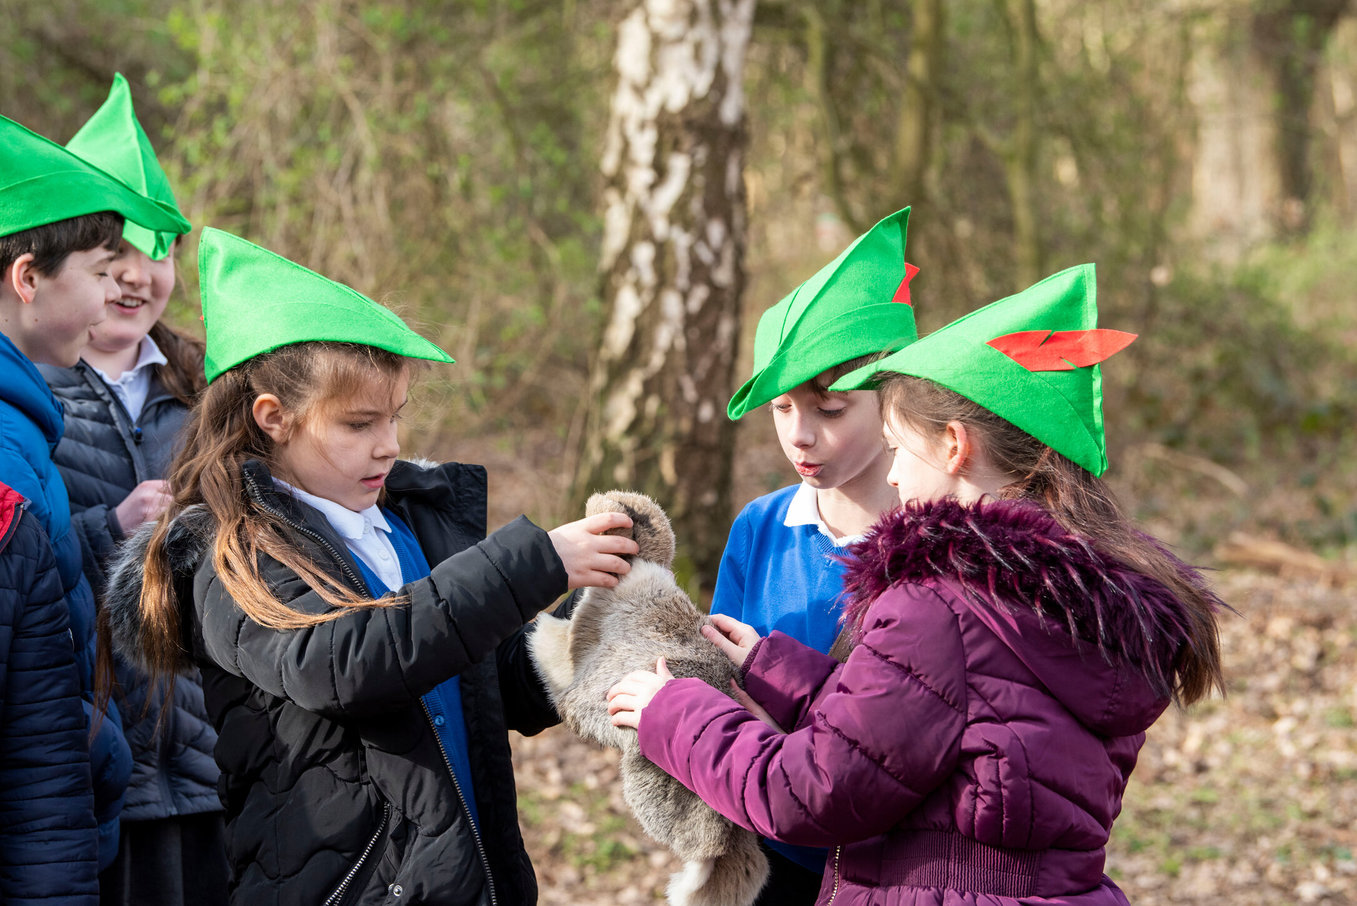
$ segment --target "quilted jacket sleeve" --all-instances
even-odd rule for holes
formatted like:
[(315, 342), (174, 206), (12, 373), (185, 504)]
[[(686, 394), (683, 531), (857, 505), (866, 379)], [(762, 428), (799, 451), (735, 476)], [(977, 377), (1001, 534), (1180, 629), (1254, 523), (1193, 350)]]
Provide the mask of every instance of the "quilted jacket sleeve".
[(98, 904), (96, 829), (86, 725), (69, 625), (69, 618), (55, 561), (44, 532), (32, 516), (24, 516), (0, 556), (0, 901), (9, 905), (53, 902)]
[[(925, 586), (895, 586), (875, 602), (867, 615), (864, 640), (827, 681), (804, 719), (791, 733), (779, 734), (730, 699), (696, 679), (679, 679), (666, 684), (643, 712), (639, 736), (641, 752), (698, 794), (704, 801), (735, 822), (762, 835), (793, 844), (826, 846), (868, 838), (893, 827), (951, 772), (957, 762), (966, 709), (966, 680), (963, 648), (953, 611), (937, 592)], [(752, 655), (746, 678), (748, 686), (776, 688), (780, 680), (809, 689), (804, 679), (787, 672), (798, 660), (782, 656), (796, 642), (770, 635)]]
[[(547, 533), (521, 517), (475, 545), (435, 565), (429, 577), (404, 587), (411, 601), (397, 606), (364, 608), (336, 620), (297, 630), (270, 630), (248, 619), (226, 594), (207, 559), (199, 572), (194, 595), (206, 654), (223, 669), (246, 678), (265, 691), (316, 712), (359, 715), (379, 712), (392, 704), (410, 702), (488, 655), (566, 590), (567, 576)], [(297, 610), (321, 613), (327, 606), (296, 575), (288, 575), (275, 585), (275, 593)]]

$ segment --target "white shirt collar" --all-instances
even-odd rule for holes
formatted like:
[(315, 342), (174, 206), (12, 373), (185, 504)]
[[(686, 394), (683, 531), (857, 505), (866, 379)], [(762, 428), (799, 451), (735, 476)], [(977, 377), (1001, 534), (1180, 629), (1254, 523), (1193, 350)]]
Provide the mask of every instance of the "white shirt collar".
[(392, 532), (390, 525), (376, 504), (358, 512), (353, 511), (333, 501), (319, 497), (289, 484), (275, 477), (274, 482), (297, 499), (313, 507), (324, 515), (334, 529), (348, 542), (359, 541), (371, 530), (379, 530), (388, 533)]
[(137, 360), (133, 366), (121, 375), (115, 378), (108, 375), (100, 369), (92, 365), (90, 367), (109, 385), (129, 383), (143, 371), (153, 365), (160, 364), (168, 364), (168, 360), (153, 339), (148, 335), (143, 337), (139, 345), (139, 351)]
[(815, 489), (804, 481), (797, 489), (790, 501), (784, 523), (787, 528), (808, 525), (813, 526), (837, 547), (842, 547), (861, 539), (861, 534), (836, 537), (821, 518)]

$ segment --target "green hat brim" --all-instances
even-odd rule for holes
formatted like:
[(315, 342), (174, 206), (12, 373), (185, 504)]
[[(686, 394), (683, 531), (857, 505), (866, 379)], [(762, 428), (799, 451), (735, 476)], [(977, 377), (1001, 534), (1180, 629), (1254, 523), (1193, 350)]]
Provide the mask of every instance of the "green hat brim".
[[(858, 357), (900, 348), (915, 340), (915, 323), (912, 309), (907, 304), (891, 302), (866, 306), (843, 314), (822, 325), (816, 326), (807, 344), (787, 341), (767, 365), (742, 385), (733, 396), (728, 406), (728, 418), (736, 420), (823, 373), (834, 366)], [(834, 351), (827, 355), (807, 355), (806, 345)], [(872, 330), (863, 329), (864, 322), (870, 322)]]
[[(137, 194), (110, 175), (78, 169), (49, 173), (0, 189), (0, 235), (7, 235), (77, 217), (108, 211), (122, 215), (126, 221), (167, 231), (177, 235), (190, 229), (189, 222), (169, 208)], [(63, 195), (78, 194), (79, 200), (65, 203), (58, 209), (49, 205), (55, 190)]]

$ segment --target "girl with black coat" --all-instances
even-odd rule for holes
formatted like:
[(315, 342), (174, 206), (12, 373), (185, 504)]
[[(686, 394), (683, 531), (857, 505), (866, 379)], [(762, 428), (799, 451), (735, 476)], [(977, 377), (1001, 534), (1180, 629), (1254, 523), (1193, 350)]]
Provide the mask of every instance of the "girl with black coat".
[(414, 358), (450, 361), (445, 354), (367, 298), (235, 237), (208, 229), (200, 246), (209, 381), (171, 477), (174, 499), (162, 518), (132, 539), (110, 580), (109, 613), (120, 648), (138, 654), (156, 677), (196, 664), (217, 730), (234, 904), (327, 903), (532, 904), (537, 888), (519, 830), (507, 727), (530, 733), (558, 720), (522, 646), (531, 619), (571, 587), (615, 584), (636, 544), (628, 538), (602, 534), (631, 524), (623, 514), (602, 514), (546, 532), (522, 517), (485, 538), (486, 475), (480, 467), (449, 464), (427, 468), (398, 460), (397, 416), (406, 399)]

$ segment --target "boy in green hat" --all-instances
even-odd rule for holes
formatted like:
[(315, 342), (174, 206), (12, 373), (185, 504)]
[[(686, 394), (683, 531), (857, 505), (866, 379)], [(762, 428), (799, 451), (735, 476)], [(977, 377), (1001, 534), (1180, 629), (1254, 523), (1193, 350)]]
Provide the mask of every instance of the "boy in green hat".
[(739, 668), (746, 693), (786, 728), (779, 733), (700, 680), (674, 679), (665, 665), (627, 675), (607, 693), (614, 725), (636, 727), (641, 754), (682, 781), (730, 821), (774, 837), (834, 847), (817, 902), (909, 906), (946, 902), (1017, 906), (1036, 902), (1086, 906), (1124, 906), (1126, 898), (1106, 873), (1106, 846), (1147, 730), (1173, 701), (1185, 706), (1223, 687), (1216, 617), (1226, 607), (1201, 576), (1123, 515), (1099, 476), (1106, 466), (1099, 363), (1134, 339), (1131, 334), (1097, 329), (1093, 267), (1073, 268), (961, 319), (836, 383), (843, 390), (879, 385), (892, 460), (888, 480), (901, 502), (852, 547), (845, 582), (846, 659), (840, 662), (776, 632), (764, 637), (746, 624), (720, 616), (702, 630)]
[[(74, 527), (85, 552), (85, 574), (99, 597), (106, 583), (105, 566), (117, 545), (143, 522), (154, 519), (169, 502), (167, 475), (191, 406), (204, 385), (202, 344), (161, 321), (176, 283), (176, 250), (181, 233), (150, 230), (128, 220), (109, 270), (119, 290), (74, 367), (39, 366), (44, 377), (64, 408), (65, 432), (53, 455), (69, 492)], [(118, 658), (114, 664), (126, 736), (133, 752), (134, 768), (121, 816), (117, 860), (99, 875), (103, 906), (212, 906), (226, 903), (227, 869), (223, 817), (213, 752), (217, 737), (203, 706), (203, 691), (195, 674), (179, 678), (172, 701), (150, 688), (142, 671)], [(128, 80), (117, 74), (106, 101), (68, 142), (67, 149), (116, 177), (143, 196), (177, 210), (175, 196), (135, 112)]]
[[(897, 350), (916, 338), (909, 284), (917, 269), (904, 261), (909, 207), (882, 219), (836, 258), (762, 315), (756, 330), (753, 376), (733, 395), (728, 412), (733, 420), (768, 405), (781, 447), (802, 481), (750, 502), (735, 520), (721, 561), (711, 611), (749, 623), (765, 634), (777, 629), (825, 653), (838, 635), (843, 566), (835, 556), (896, 502), (885, 479), (890, 462), (882, 441), (877, 397), (873, 391), (830, 392), (833, 381), (879, 353)], [(825, 851), (768, 841), (770, 876), (758, 904), (812, 903), (824, 868)]]
[(111, 574), (106, 605), (120, 652), (147, 664), (154, 680), (170, 679), (190, 665), (199, 667), (218, 740), (233, 904), (296, 902), (534, 903), (537, 887), (519, 830), (508, 729), (531, 734), (559, 720), (527, 652), (533, 618), (571, 587), (615, 585), (638, 545), (610, 531), (628, 529), (632, 520), (619, 513), (599, 514), (546, 532), (523, 517), (485, 537), (486, 475), (482, 467), (453, 463), (427, 465), (401, 460), (398, 426), (417, 360), (449, 363), (447, 354), (364, 295), (237, 237), (208, 227), (199, 241), (199, 262), (208, 380), (173, 472), (174, 500), (157, 522), (132, 537)]
[[(81, 546), (72, 530), (66, 487), (49, 454), (64, 430), (61, 410), (35, 365), (73, 366), (94, 325), (104, 318), (104, 306), (119, 293), (108, 272), (126, 218), (158, 230), (188, 229), (188, 224), (176, 212), (140, 196), (112, 176), (9, 119), (0, 116), (0, 375), (0, 479), (22, 495), (46, 532), (57, 563), (74, 638), (84, 709), (93, 716), (95, 645), (95, 603), (82, 569)], [(51, 890), (84, 889), (93, 878), (84, 874), (87, 864), (102, 867), (112, 861), (117, 848), (118, 814), (131, 765), (116, 709), (101, 716), (84, 758), (92, 774), (97, 835), (90, 835), (98, 862), (86, 862), (79, 841), (72, 840), (69, 865), (53, 868)]]

